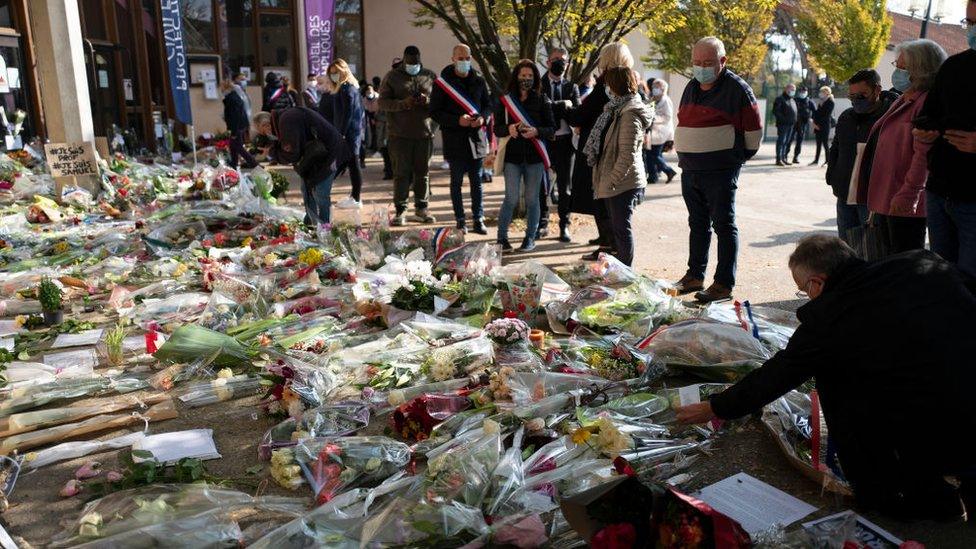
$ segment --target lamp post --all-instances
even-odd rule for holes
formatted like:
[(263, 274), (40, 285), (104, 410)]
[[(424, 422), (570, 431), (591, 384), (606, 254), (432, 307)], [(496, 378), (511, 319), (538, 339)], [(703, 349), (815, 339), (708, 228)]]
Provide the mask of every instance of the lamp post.
[(919, 38), (922, 39), (926, 38), (927, 32), (928, 23), (930, 19), (933, 0), (928, 0), (926, 9), (924, 17), (922, 18)]

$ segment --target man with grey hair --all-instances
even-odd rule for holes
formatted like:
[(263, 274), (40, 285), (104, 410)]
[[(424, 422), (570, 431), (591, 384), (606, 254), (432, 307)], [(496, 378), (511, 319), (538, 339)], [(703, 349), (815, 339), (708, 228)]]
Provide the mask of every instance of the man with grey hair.
[[(715, 36), (700, 39), (693, 48), (692, 59), (693, 80), (688, 83), (681, 97), (674, 141), (682, 173), (682, 194), (688, 211), (690, 232), (688, 270), (675, 286), (680, 294), (697, 291), (695, 298), (704, 303), (730, 298), (734, 287), (738, 241), (734, 207), (737, 182), (742, 164), (757, 153), (762, 135), (762, 124), (757, 102), (750, 86), (726, 66), (725, 45)], [(718, 263), (713, 284), (703, 292), (712, 228), (718, 238)]]
[[(800, 240), (788, 263), (800, 294), (811, 300), (796, 311), (800, 323), (786, 348), (724, 392), (710, 397), (709, 401), (676, 409), (679, 422), (702, 423), (717, 417), (732, 420), (755, 412), (813, 377), (829, 432), (828, 452), (835, 450), (839, 466), (827, 464), (851, 484), (859, 505), (902, 519), (960, 519), (963, 514), (960, 496), (971, 514), (976, 512), (976, 457), (972, 433), (976, 426), (976, 417), (969, 392), (976, 382), (976, 370), (971, 365), (971, 357), (976, 356), (976, 283), (930, 251), (918, 250), (891, 256), (875, 263), (862, 262), (840, 238), (826, 235), (813, 235)], [(960, 482), (958, 490), (943, 477), (955, 475)]]

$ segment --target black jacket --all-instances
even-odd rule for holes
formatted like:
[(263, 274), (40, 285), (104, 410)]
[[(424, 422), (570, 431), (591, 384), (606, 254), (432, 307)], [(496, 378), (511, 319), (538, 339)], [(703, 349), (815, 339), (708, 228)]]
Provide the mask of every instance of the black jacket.
[(897, 99), (897, 95), (882, 90), (880, 97), (880, 104), (878, 109), (873, 112), (861, 114), (856, 113), (853, 108), (849, 108), (840, 115), (835, 129), (834, 138), (829, 150), (827, 160), (826, 183), (831, 186), (835, 197), (847, 199), (850, 183), (856, 159), (858, 143), (866, 143), (872, 126), (886, 113), (892, 103)]
[(277, 80), (266, 85), (264, 89), (262, 110), (268, 112), (279, 109), (298, 106), (297, 94), (288, 90)]
[(835, 105), (833, 98), (828, 98), (822, 102), (816, 109), (813, 114), (813, 122), (819, 127), (821, 132), (830, 129), (832, 121), (832, 115)]
[(777, 126), (792, 126), (796, 124), (797, 120), (797, 107), (793, 99), (784, 92), (775, 99), (773, 107), (773, 114), (775, 118), (775, 122)]
[[(580, 92), (577, 85), (571, 81), (564, 78), (559, 85), (555, 85), (547, 73), (542, 76), (542, 88), (543, 92), (553, 103), (553, 112), (556, 129), (558, 130), (562, 121), (567, 121), (567, 113), (580, 106)], [(563, 101), (568, 99), (573, 105), (568, 109), (556, 101)]]
[(817, 107), (815, 103), (808, 97), (801, 98), (797, 97), (794, 97), (794, 102), (797, 109), (797, 119), (798, 124), (806, 124), (811, 120)]
[(307, 143), (316, 137), (323, 142), (331, 154), (306, 180), (312, 183), (317, 183), (327, 177), (335, 168), (337, 164), (341, 164), (348, 160), (349, 152), (344, 140), (334, 126), (313, 110), (305, 107), (293, 107), (272, 112), (272, 125), (277, 138), (275, 143), (274, 156), (279, 162), (293, 164), (298, 162)]
[(844, 475), (851, 484), (861, 504), (872, 506), (896, 505), (909, 487), (976, 464), (972, 434), (976, 428), (976, 410), (973, 406), (971, 392), (976, 383), (976, 295), (976, 285), (938, 256), (924, 249), (890, 256), (872, 264), (853, 259), (828, 278), (822, 294), (796, 311), (801, 323), (787, 347), (731, 388), (709, 399), (717, 416), (729, 419), (752, 413), (807, 380), (815, 377), (831, 444), (835, 446)]
[[(478, 128), (461, 127), (459, 121), (460, 117), (467, 112), (435, 82), (430, 99), (430, 116), (440, 125), (443, 141), (443, 154), (445, 159), (468, 160), (475, 158), (484, 158), (488, 153), (488, 141), (485, 126)], [(442, 70), (440, 76), (469, 100), (484, 120), (486, 124), (493, 111), (493, 105), (485, 79), (472, 68), (464, 78), (457, 75), (452, 64)]]
[(566, 119), (571, 126), (578, 127), (580, 131), (572, 178), (572, 212), (601, 216), (607, 216), (605, 204), (602, 200), (594, 200), (592, 177), (592, 169), (587, 163), (586, 156), (582, 151), (595, 123), (609, 99), (606, 93), (602, 76), (596, 79), (595, 87), (583, 100), (579, 107), (566, 112)]
[[(919, 116), (927, 116), (944, 129), (953, 129), (967, 131), (976, 131), (976, 58), (976, 50), (970, 49), (947, 58), (939, 69), (933, 86), (928, 94)], [(976, 176), (973, 171), (976, 166), (976, 154), (961, 152), (943, 138), (938, 138), (929, 151), (929, 177), (926, 189), (947, 199), (965, 202), (976, 202)]]
[(224, 118), (228, 131), (233, 133), (248, 129), (250, 127), (245, 105), (240, 95), (236, 90), (232, 90), (225, 94), (223, 99), (224, 111)]
[[(555, 127), (551, 105), (547, 97), (531, 91), (526, 101), (522, 103), (522, 109), (533, 123), (538, 131), (538, 137), (543, 143), (553, 137)], [(508, 140), (505, 151), (504, 163), (529, 164), (544, 162), (532, 142), (519, 136)], [(500, 137), (509, 136), (509, 125), (517, 122), (517, 120), (509, 116), (500, 98), (495, 109), (494, 131), (496, 136)]]

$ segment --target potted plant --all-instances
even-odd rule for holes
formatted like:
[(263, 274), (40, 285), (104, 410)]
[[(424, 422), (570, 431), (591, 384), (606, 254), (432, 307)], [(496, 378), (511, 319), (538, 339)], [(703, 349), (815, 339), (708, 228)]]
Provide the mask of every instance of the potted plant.
[(62, 297), (62, 289), (48, 277), (44, 277), (41, 281), (38, 290), (38, 299), (42, 308), (45, 324), (51, 326), (60, 324), (63, 320)]

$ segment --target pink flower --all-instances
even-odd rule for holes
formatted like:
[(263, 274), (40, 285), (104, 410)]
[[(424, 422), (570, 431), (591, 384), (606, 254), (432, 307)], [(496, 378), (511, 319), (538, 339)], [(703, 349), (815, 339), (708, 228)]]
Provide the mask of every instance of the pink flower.
[(75, 479), (70, 479), (59, 492), (60, 496), (65, 498), (74, 496), (81, 492), (82, 484), (79, 480)]
[(97, 461), (93, 461), (85, 464), (75, 472), (76, 479), (81, 480), (92, 478), (99, 475), (101, 472), (100, 467), (101, 463)]

